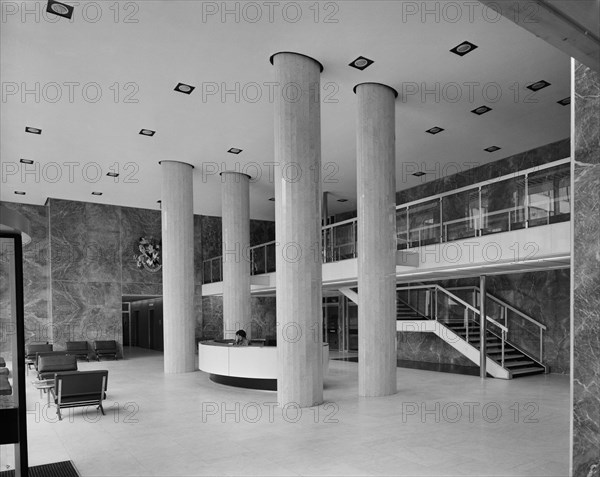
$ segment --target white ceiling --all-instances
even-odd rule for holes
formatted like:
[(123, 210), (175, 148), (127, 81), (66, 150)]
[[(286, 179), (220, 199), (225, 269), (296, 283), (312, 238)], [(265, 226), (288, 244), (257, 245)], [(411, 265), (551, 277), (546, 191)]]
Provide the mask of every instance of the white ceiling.
[[(315, 22), (315, 2), (280, 2), (269, 21), (269, 2), (226, 2), (230, 9), (240, 8), (239, 23), (233, 14), (203, 16), (203, 9), (225, 6), (224, 2), (147, 1), (119, 3), (119, 21), (115, 21), (115, 2), (79, 2), (72, 21), (45, 14), (46, 2), (8, 2), (19, 9), (13, 14), (4, 13), (1, 26), (1, 78), (3, 91), (0, 136), (0, 159), (2, 163), (1, 200), (43, 205), (48, 197), (157, 209), (161, 193), (159, 161), (169, 159), (194, 164), (194, 210), (196, 214), (221, 215), (219, 175), (210, 173), (215, 167), (234, 170), (237, 166), (256, 177), (256, 163), (262, 166), (260, 178), (251, 185), (251, 218), (274, 220), (274, 187), (265, 164), (274, 160), (273, 107), (267, 83), (275, 80), (269, 57), (277, 51), (294, 51), (314, 57), (324, 65), (322, 77), (322, 161), (325, 173), (333, 173), (323, 189), (332, 193), (328, 207), (331, 213), (356, 209), (355, 108), (354, 84), (370, 81), (388, 84), (400, 92), (396, 107), (397, 190), (401, 189), (569, 137), (570, 109), (555, 102), (570, 95), (570, 61), (566, 55), (483, 6), (469, 2), (321, 1), (319, 17)], [(462, 58), (448, 51), (466, 39), (479, 47)], [(363, 72), (347, 65), (360, 54), (375, 61)], [(21, 157), (33, 160), (39, 172), (22, 176)], [(179, 81), (197, 86), (191, 96), (172, 91)], [(542, 79), (552, 85), (533, 94), (525, 86)], [(237, 83), (242, 94), (210, 95), (211, 88), (235, 90)], [(485, 104), (494, 109), (481, 117), (469, 111)], [(25, 134), (25, 125), (43, 129), (42, 135)], [(446, 129), (435, 137), (424, 132), (435, 125)], [(138, 135), (142, 127), (158, 131), (153, 138)], [(105, 176), (117, 164), (121, 175), (116, 180)], [(408, 174), (419, 168), (431, 172), (420, 179)], [(295, 4), (301, 6), (302, 18), (292, 23)], [(503, 149), (492, 154), (482, 150), (493, 144)], [(244, 149), (238, 156), (225, 152), (232, 146)], [(447, 94), (419, 94), (436, 87)], [(258, 7), (262, 9), (262, 19), (251, 23)], [(22, 96), (24, 89), (35, 90), (39, 83), (39, 93)], [(69, 99), (69, 82), (75, 82), (73, 100)], [(96, 102), (90, 102), (99, 87), (102, 97)], [(24, 15), (24, 6), (41, 15)], [(58, 83), (62, 97), (54, 102)], [(323, 21), (328, 13), (337, 23)], [(124, 101), (131, 92), (136, 103)], [(257, 84), (263, 96), (256, 102)], [(26, 196), (14, 195), (14, 190), (26, 191)], [(102, 191), (103, 196), (92, 196), (91, 191)], [(88, 85), (86, 101), (82, 85)], [(408, 95), (415, 84), (419, 91)], [(337, 198), (350, 199), (344, 205)], [(412, 6), (419, 10), (409, 16)]]

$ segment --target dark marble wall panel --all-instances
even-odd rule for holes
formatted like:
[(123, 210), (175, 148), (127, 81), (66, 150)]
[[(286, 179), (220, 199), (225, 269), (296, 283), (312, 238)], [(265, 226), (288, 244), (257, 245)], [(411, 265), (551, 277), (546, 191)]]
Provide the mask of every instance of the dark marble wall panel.
[(52, 310), (55, 348), (64, 349), (66, 340), (86, 340), (91, 342), (95, 340), (115, 340), (122, 344), (121, 295), (120, 282), (77, 282), (58, 280), (53, 282), (53, 295)]
[(475, 183), (491, 179), (561, 159), (570, 157), (570, 138), (566, 139), (496, 161), (476, 167), (467, 170), (453, 175), (440, 178), (429, 182), (425, 182), (419, 185), (396, 193), (396, 203), (401, 204), (453, 190)]
[(575, 61), (574, 83), (575, 89), (573, 122), (575, 134), (573, 148), (574, 152), (571, 172), (573, 184), (573, 231), (574, 235), (572, 261), (572, 306), (573, 354), (572, 373), (573, 411), (572, 476), (598, 476), (600, 472), (600, 240), (600, 74)]
[[(52, 341), (52, 331), (50, 313), (49, 249), (47, 208), (43, 206), (29, 205), (16, 203), (2, 202), (4, 206), (19, 213), (28, 219), (30, 223), (30, 230), (31, 242), (23, 247), (23, 261), (25, 316), (25, 337), (26, 343), (38, 341)], [(3, 292), (0, 296), (0, 308), (3, 312), (8, 310), (8, 294)], [(4, 265), (0, 261), (0, 273), (5, 274)]]
[(223, 299), (219, 296), (206, 296), (202, 298), (202, 324), (200, 336), (201, 339), (223, 339)]
[(60, 280), (83, 282), (87, 281), (96, 282), (112, 282), (121, 280), (120, 253), (120, 235), (119, 231), (120, 217), (120, 208), (118, 207), (80, 202), (49, 199), (49, 215), (51, 250), (51, 281)]
[(222, 255), (222, 230), (221, 219), (220, 217), (206, 216), (202, 216), (201, 221), (201, 239), (203, 256), (203, 260), (207, 260), (211, 258), (217, 257)]
[(397, 358), (404, 360), (449, 364), (475, 367), (477, 366), (447, 343), (432, 333), (412, 332), (398, 332), (397, 337)]

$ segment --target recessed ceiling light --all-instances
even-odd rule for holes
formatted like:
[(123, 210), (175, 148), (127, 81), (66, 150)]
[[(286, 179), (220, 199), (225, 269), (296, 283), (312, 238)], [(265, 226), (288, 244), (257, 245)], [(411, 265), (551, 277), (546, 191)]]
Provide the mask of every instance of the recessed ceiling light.
[(434, 135), (439, 133), (443, 131), (444, 131), (444, 129), (440, 127), (434, 127), (426, 131), (428, 133)]
[(571, 102), (571, 98), (569, 97), (567, 97), (559, 101), (556, 102), (559, 104), (565, 106), (570, 104)]
[(141, 129), (139, 133), (140, 135), (151, 136), (155, 136), (153, 135), (157, 132), (152, 130), (146, 129)]
[(101, 192), (92, 192), (92, 195), (99, 196), (103, 195), (103, 193)]
[(22, 191), (14, 191), (14, 194), (19, 195), (26, 195), (26, 193)]
[(112, 172), (108, 172), (106, 175), (110, 177), (115, 177), (115, 178), (119, 176), (119, 173)]
[(362, 56), (359, 56), (359, 57), (350, 63), (349, 66), (350, 66), (357, 69), (362, 71), (374, 63), (374, 61)]
[(533, 91), (538, 91), (550, 85), (551, 84), (544, 80), (542, 80), (531, 84), (527, 86), (527, 88)]
[(501, 148), (497, 146), (490, 146), (490, 147), (483, 149), (486, 151), (492, 153), (490, 152), (494, 152), (500, 150)]
[(271, 201), (275, 201), (275, 199), (276, 198), (272, 197), (267, 200)]
[(226, 152), (234, 154), (240, 154), (242, 151), (243, 150), (238, 148), (232, 147)]
[(26, 127), (25, 130), (28, 133), (36, 134), (40, 135), (42, 132), (42, 130), (38, 128), (30, 127)]
[(486, 106), (481, 106), (477, 108), (471, 111), (471, 112), (475, 114), (480, 115), (484, 114), (492, 110), (493, 109)]
[(21, 158), (20, 161), (20, 163), (27, 164), (33, 164), (34, 162), (34, 161), (29, 159), (25, 159)]
[(188, 95), (192, 93), (195, 88), (196, 87), (186, 84), (182, 83), (178, 83), (174, 90)]
[(339, 198), (341, 199), (337, 199), (337, 201), (343, 203), (343, 202), (347, 202), (348, 200), (349, 199)]
[(424, 175), (426, 175), (426, 173), (419, 171), (412, 174), (412, 175), (416, 177), (420, 177)]
[(157, 203), (161, 203), (162, 201), (161, 200), (157, 200)]
[(468, 41), (465, 41), (450, 50), (449, 51), (459, 56), (463, 56), (477, 48), (477, 45), (474, 44)]
[(74, 7), (54, 0), (49, 0), (48, 2), (46, 12), (53, 14), (69, 19), (71, 19), (74, 9)]

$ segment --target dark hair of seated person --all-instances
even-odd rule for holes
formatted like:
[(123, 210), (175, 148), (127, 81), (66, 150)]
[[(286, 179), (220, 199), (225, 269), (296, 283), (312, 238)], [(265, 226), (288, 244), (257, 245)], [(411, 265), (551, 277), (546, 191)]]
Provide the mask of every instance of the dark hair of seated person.
[(245, 331), (243, 330), (238, 330), (236, 333), (234, 345), (239, 346), (248, 346), (251, 344), (250, 343), (246, 336), (247, 336)]

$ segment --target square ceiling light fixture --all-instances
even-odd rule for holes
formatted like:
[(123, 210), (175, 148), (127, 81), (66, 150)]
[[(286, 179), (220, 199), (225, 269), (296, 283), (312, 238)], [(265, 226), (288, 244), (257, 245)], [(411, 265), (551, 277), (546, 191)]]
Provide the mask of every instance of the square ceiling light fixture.
[(489, 153), (495, 152), (501, 149), (500, 147), (496, 146), (490, 146), (490, 147), (483, 149), (487, 152), (491, 152)]
[(444, 129), (436, 126), (436, 127), (431, 128), (428, 130), (426, 132), (433, 135), (437, 134), (443, 131), (444, 131)]
[(178, 83), (174, 90), (188, 95), (192, 93), (195, 88), (196, 87), (186, 84), (182, 83)]
[(348, 66), (350, 66), (357, 69), (362, 71), (374, 63), (374, 61), (362, 56), (359, 56), (359, 57), (352, 61)]
[(147, 129), (141, 129), (139, 133), (140, 135), (149, 136), (151, 137), (155, 135), (156, 131), (151, 130)]
[(242, 151), (243, 150), (238, 148), (232, 147), (227, 152), (232, 154), (236, 154), (236, 155), (241, 153)]
[(547, 87), (550, 86), (550, 83), (544, 80), (542, 80), (531, 84), (527, 86), (527, 89), (529, 89), (532, 91), (538, 91)]
[(40, 135), (42, 134), (42, 130), (38, 128), (30, 127), (25, 127), (25, 131), (28, 133)]
[(459, 56), (463, 56), (474, 50), (474, 49), (479, 48), (474, 44), (468, 41), (465, 41), (450, 50), (449, 51)]
[(69, 19), (71, 19), (74, 11), (74, 7), (54, 0), (49, 0), (48, 2), (46, 12)]

